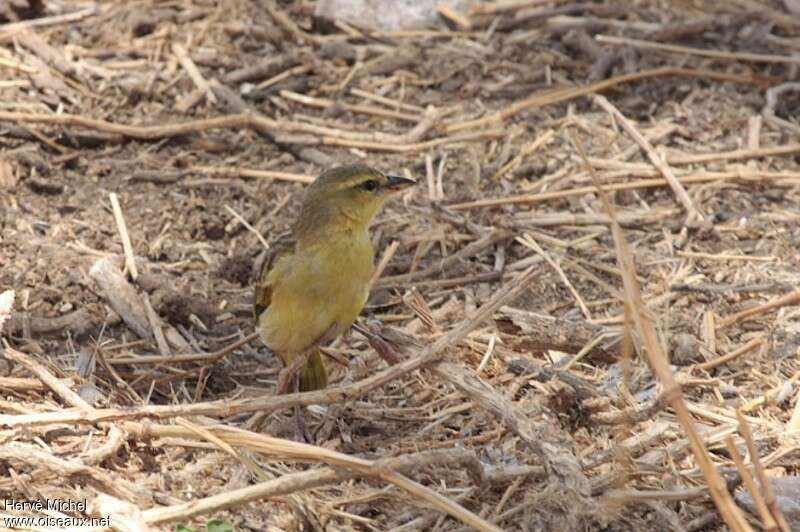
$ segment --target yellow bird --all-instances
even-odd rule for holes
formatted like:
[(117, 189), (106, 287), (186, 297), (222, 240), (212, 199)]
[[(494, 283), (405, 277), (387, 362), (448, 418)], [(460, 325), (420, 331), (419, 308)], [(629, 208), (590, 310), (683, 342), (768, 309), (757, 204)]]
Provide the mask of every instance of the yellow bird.
[[(294, 382), (294, 374), (299, 368), (299, 392), (325, 388), (327, 384), (327, 372), (319, 351), (320, 346), (332, 340), (349, 329), (367, 301), (371, 278), (374, 271), (374, 254), (368, 230), (369, 224), (389, 196), (414, 184), (414, 180), (384, 174), (365, 165), (350, 165), (333, 168), (323, 173), (306, 189), (299, 216), (290, 232), (272, 244), (255, 283), (254, 312), (256, 328), (265, 344), (280, 357), (287, 370), (281, 373), (277, 393), (286, 393), (289, 383)], [(301, 368), (294, 367), (306, 357), (307, 361)]]

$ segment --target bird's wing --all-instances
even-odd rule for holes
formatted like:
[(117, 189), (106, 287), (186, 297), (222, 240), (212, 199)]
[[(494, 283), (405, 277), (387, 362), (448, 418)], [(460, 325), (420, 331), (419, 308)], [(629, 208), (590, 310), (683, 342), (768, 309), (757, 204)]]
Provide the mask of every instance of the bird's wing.
[(272, 292), (273, 287), (269, 283), (268, 278), (270, 272), (280, 257), (293, 252), (295, 248), (296, 242), (289, 231), (281, 235), (272, 243), (260, 267), (256, 278), (254, 293), (254, 317), (257, 323), (260, 316), (269, 306), (271, 302)]

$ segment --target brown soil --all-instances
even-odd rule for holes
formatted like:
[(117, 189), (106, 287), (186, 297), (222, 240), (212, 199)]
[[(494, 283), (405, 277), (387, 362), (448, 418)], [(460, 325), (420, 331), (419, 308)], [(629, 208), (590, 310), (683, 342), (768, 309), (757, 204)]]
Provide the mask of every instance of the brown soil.
[[(746, 448), (736, 432), (736, 409), (742, 407), (769, 477), (790, 478), (799, 472), (790, 420), (796, 407), (800, 314), (793, 292), (800, 284), (800, 131), (797, 83), (800, 22), (779, 1), (755, 11), (757, 2), (542, 2), (470, 16), (473, 29), (391, 33), (326, 24), (313, 18), (313, 2), (190, 1), (182, 2), (104, 2), (84, 17), (27, 28), (0, 24), (0, 289), (16, 291), (15, 313), (2, 331), (11, 347), (77, 392), (90, 410), (132, 409), (111, 423), (14, 422), (14, 416), (82, 408), (23, 361), (0, 364), (0, 465), (2, 498), (60, 497), (98, 502), (100, 492), (125, 502), (133, 520), (160, 529), (224, 520), (239, 529), (461, 530), (464, 523), (430, 506), (431, 501), (372, 472), (251, 501), (235, 500), (224, 509), (163, 522), (142, 511), (229, 492), (271, 479), (327, 467), (321, 451), (305, 457), (255, 448), (257, 434), (293, 438), (292, 408), (274, 410), (257, 429), (247, 424), (253, 411), (135, 415), (133, 408), (270, 398), (280, 363), (256, 340), (220, 357), (186, 361), (162, 357), (215, 352), (253, 332), (251, 274), (266, 242), (287, 229), (296, 214), (305, 181), (329, 165), (357, 161), (419, 178), (419, 186), (387, 206), (373, 227), (378, 256), (398, 242), (364, 312), (409, 359), (456, 328), (532, 264), (537, 272), (523, 293), (445, 351), (448, 366), (425, 365), (355, 399), (307, 408), (305, 418), (318, 446), (370, 461), (442, 449), (402, 473), (476, 515), (507, 530), (724, 530), (683, 427), (647, 364), (639, 334), (626, 343), (621, 276), (607, 215), (575, 143), (582, 145), (598, 182), (608, 186), (635, 259), (639, 283), (711, 459), (742, 501), (740, 480), (723, 436)], [(132, 286), (141, 302), (147, 297), (167, 338), (163, 345), (124, 321), (90, 271), (97, 261), (124, 253), (109, 194), (118, 195), (139, 274)], [(361, 335), (354, 332), (330, 346), (331, 389), (353, 383), (387, 368)], [(626, 130), (594, 96), (568, 90), (611, 79), (599, 92), (648, 140), (688, 193), (684, 202)], [(231, 452), (207, 431), (147, 437), (134, 429), (153, 424), (180, 427), (178, 415), (197, 427), (223, 426), (254, 430)], [(63, 15), (86, 7), (73, 2), (50, 2), (20, 17)], [(595, 35), (688, 47), (695, 52), (646, 49), (632, 40), (619, 45)], [(241, 113), (256, 114), (269, 122), (242, 118), (217, 128), (206, 120)], [(712, 361), (747, 344), (751, 348), (725, 362)], [(737, 313), (776, 300), (777, 304), (737, 318)], [(106, 443), (110, 445), (94, 462), (86, 456)], [(124, 363), (132, 357), (156, 357), (157, 362)], [(703, 220), (686, 220), (688, 208), (698, 209)], [(35, 458), (32, 448), (54, 459)]]

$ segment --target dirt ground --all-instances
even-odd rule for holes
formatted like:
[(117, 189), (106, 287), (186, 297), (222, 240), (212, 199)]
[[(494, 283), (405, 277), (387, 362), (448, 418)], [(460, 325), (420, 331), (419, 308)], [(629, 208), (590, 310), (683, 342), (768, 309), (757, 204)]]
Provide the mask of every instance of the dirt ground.
[[(800, 377), (800, 119), (800, 15), (796, 1), (486, 2), (440, 18), (435, 27), (394, 31), (315, 17), (315, 2), (177, 0), (91, 3), (59, 0), (0, 10), (0, 48), (0, 291), (15, 291), (14, 311), (1, 330), (8, 344), (0, 368), (0, 487), (3, 499), (87, 499), (86, 515), (113, 515), (117, 529), (204, 530), (461, 530), (467, 528), (513, 530), (737, 530), (717, 507), (703, 459), (714, 465), (749, 522), (760, 528), (770, 519), (756, 509), (734, 452), (763, 464), (755, 482), (771, 477), (785, 519), (800, 527), (788, 504), (798, 470), (797, 381)], [(306, 183), (328, 166), (355, 161), (417, 178), (420, 184), (385, 207), (372, 228), (377, 256), (387, 259), (361, 318), (401, 350), (405, 362), (390, 369), (356, 331), (329, 346), (330, 391), (278, 404), (272, 396), (280, 364), (259, 341), (238, 342), (252, 333), (252, 269), (271, 239), (291, 226)], [(634, 314), (653, 324), (704, 450), (696, 455), (674, 393), (651, 371), (653, 350)], [(596, 183), (607, 189), (633, 256), (646, 310), (636, 306), (625, 286), (609, 216)], [(314, 448), (265, 437), (293, 439), (292, 404), (304, 404)], [(126, 263), (122, 235), (126, 231), (132, 247)], [(363, 380), (389, 374), (382, 386)], [(472, 319), (496, 303), (484, 321)]]

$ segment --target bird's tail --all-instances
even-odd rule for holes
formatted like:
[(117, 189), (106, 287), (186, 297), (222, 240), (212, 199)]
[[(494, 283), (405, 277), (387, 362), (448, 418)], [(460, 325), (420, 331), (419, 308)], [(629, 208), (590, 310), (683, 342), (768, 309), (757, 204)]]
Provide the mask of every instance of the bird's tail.
[(325, 388), (327, 385), (327, 371), (318, 349), (316, 349), (309, 355), (305, 366), (300, 370), (299, 381), (299, 391), (303, 392), (316, 390)]

